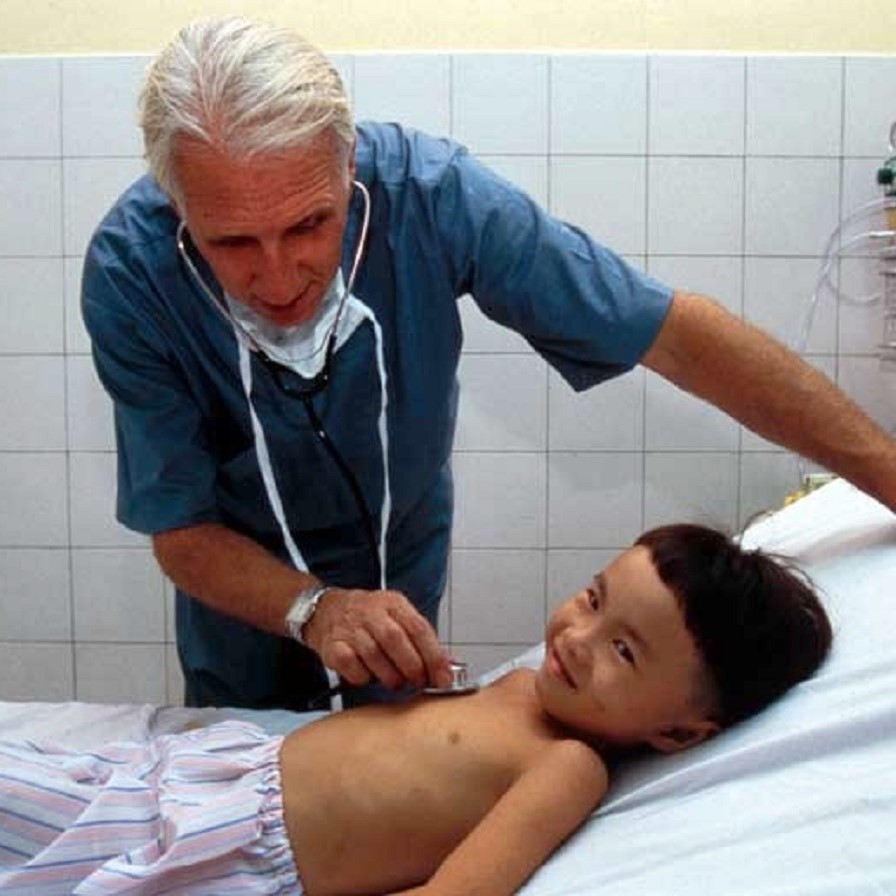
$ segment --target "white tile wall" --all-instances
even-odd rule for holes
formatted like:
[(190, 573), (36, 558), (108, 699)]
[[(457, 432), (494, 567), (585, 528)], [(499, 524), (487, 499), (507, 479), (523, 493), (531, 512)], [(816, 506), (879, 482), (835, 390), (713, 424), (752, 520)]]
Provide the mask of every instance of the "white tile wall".
[(71, 544), (78, 547), (123, 547), (144, 546), (147, 540), (145, 536), (129, 531), (114, 520), (115, 500), (115, 455), (111, 453), (72, 451), (69, 456), (69, 477)]
[(454, 462), (457, 502), (455, 516), (454, 543), (457, 547), (544, 548), (546, 543), (546, 458), (544, 452), (458, 452)]
[[(873, 175), (887, 151), (896, 63), (892, 57), (715, 56), (614, 53), (536, 54), (367, 54), (335, 56), (360, 116), (389, 119), (457, 137), (554, 212), (587, 229), (667, 283), (716, 296), (725, 306), (788, 340), (803, 316), (826, 238), (841, 219), (878, 194)], [(79, 311), (80, 257), (93, 226), (115, 196), (142, 168), (135, 99), (147, 56), (0, 59), (0, 404), (0, 699), (178, 700), (182, 687), (174, 646), (172, 589), (157, 570), (146, 539), (114, 522), (114, 450), (111, 411), (93, 370)], [(686, 517), (732, 527), (774, 504), (799, 481), (798, 460), (639, 369), (584, 395), (573, 393), (521, 338), (490, 323), (467, 297), (460, 302), (466, 338), (460, 373), (463, 389), (455, 457), (457, 513), (449, 592), (441, 614), (443, 634), (476, 672), (502, 661), (539, 637), (547, 613), (650, 524)], [(838, 303), (823, 295), (807, 343), (807, 355), (888, 427), (896, 425), (896, 376), (879, 369), (880, 306)], [(831, 274), (851, 296), (866, 296), (880, 288), (873, 260), (860, 245)], [(846, 229), (846, 239), (870, 223), (863, 220)]]
[(645, 488), (644, 527), (650, 527), (679, 521), (684, 507), (691, 521), (730, 530), (736, 526), (738, 494), (738, 457), (736, 453), (676, 452), (650, 452), (645, 457)]
[(0, 628), (4, 640), (31, 641), (68, 641), (72, 638), (71, 611), (71, 580), (69, 566), (69, 552), (65, 549), (19, 548), (1, 548), (0, 553), (0, 580), (3, 584), (0, 594)]
[(103, 389), (90, 355), (68, 355), (67, 360), (67, 399), (69, 430), (69, 447), (75, 451), (113, 451), (115, 446), (112, 405)]
[(621, 254), (643, 254), (646, 250), (646, 223), (647, 219), (645, 165), (644, 157), (571, 156), (552, 159), (550, 185), (553, 211), (560, 217), (576, 223), (600, 241), (612, 246)]
[(72, 157), (64, 160), (64, 236), (65, 254), (74, 257), (81, 256), (85, 251), (92, 231), (117, 196), (135, 179), (143, 173), (144, 167), (139, 158), (90, 158)]
[(66, 158), (89, 157), (139, 157), (142, 151), (142, 139), (137, 123), (137, 110), (135, 100), (139, 92), (149, 60), (148, 56), (92, 56), (64, 58), (62, 62), (62, 152)]
[(78, 642), (75, 647), (76, 686), (75, 695), (78, 700), (90, 702), (131, 703), (165, 703), (167, 696), (166, 644), (99, 644)]
[(0, 451), (34, 452), (44, 450), (65, 451), (64, 374), (64, 360), (62, 356), (13, 355), (0, 358), (0, 381), (6, 385), (0, 395), (0, 418), (8, 423), (0, 429)]
[(0, 157), (58, 158), (61, 146), (61, 64), (58, 59), (48, 58), (0, 58), (0, 121), (5, 123), (0, 129)]
[(7, 355), (61, 354), (64, 346), (63, 333), (63, 261), (58, 258), (27, 258), (7, 257), (0, 259), (0, 353)]
[(844, 122), (843, 155), (854, 157), (863, 156), (878, 157), (887, 150), (887, 135), (893, 122), (892, 93), (891, 87), (896, 77), (896, 58), (891, 57), (858, 57), (845, 59)]
[(0, 159), (0, 193), (3, 197), (3, 213), (0, 217), (0, 252), (6, 258), (27, 257), (55, 258), (62, 255), (62, 201), (61, 190), (62, 174), (60, 161), (40, 158), (12, 158)]
[(643, 368), (638, 368), (605, 384), (600, 388), (577, 393), (570, 389), (560, 375), (553, 370), (549, 371), (549, 418), (548, 431), (550, 448), (555, 451), (639, 451), (643, 443), (644, 419), (644, 384), (645, 374)]
[(819, 254), (831, 232), (839, 222), (840, 203), (839, 199), (840, 165), (839, 160), (823, 158), (800, 158), (748, 157), (746, 168), (745, 248), (748, 255), (793, 256), (810, 256)]
[(166, 635), (166, 612), (164, 578), (148, 549), (84, 549), (74, 553), (72, 560), (72, 588), (75, 637), (78, 641), (163, 643)]
[(550, 142), (553, 154), (643, 155), (646, 149), (647, 131), (647, 57), (637, 55), (592, 54), (557, 56), (551, 60)]
[(685, 157), (649, 156), (647, 189), (650, 199), (647, 236), (648, 253), (663, 255), (739, 255), (743, 252), (744, 209), (744, 173), (742, 159), (730, 157)]
[(619, 547), (629, 545), (639, 533), (642, 514), (641, 502), (643, 491), (643, 456), (637, 452), (552, 452), (549, 458), (548, 534), (550, 548), (567, 548), (613, 546)]
[[(497, 643), (533, 643), (541, 639), (544, 625), (545, 577), (546, 553), (542, 550), (514, 550), (458, 549), (454, 554), (452, 568), (452, 604), (451, 639), (456, 643), (492, 642)], [(488, 595), (488, 600), (483, 602), (483, 595)]]
[(744, 149), (745, 60), (741, 57), (669, 56), (660, 55), (650, 59), (649, 152), (655, 155), (719, 156), (741, 156)]
[(354, 93), (355, 113), (359, 119), (394, 121), (432, 133), (448, 133), (451, 127), (450, 111), (451, 57), (447, 55), (409, 53), (392, 55), (374, 54), (358, 55), (354, 62), (355, 89)]
[(883, 303), (881, 299), (883, 288), (883, 279), (876, 266), (861, 258), (848, 258), (841, 262), (838, 280), (842, 294), (850, 300), (837, 303), (838, 339), (838, 351), (843, 354), (860, 355), (874, 354), (883, 330)]
[(842, 122), (842, 61), (832, 57), (758, 57), (747, 60), (747, 116), (746, 149), (749, 155), (840, 157)]
[(830, 291), (820, 292), (814, 312), (813, 322), (805, 345), (800, 345), (802, 329), (807, 311), (806, 297), (812, 296), (817, 282), (821, 263), (820, 258), (778, 257), (755, 257), (746, 259), (744, 269), (744, 317), (789, 345), (810, 354), (835, 354), (837, 349), (837, 317), (838, 305)]
[(466, 354), (462, 359), (459, 371), (461, 390), (460, 409), (455, 445), (458, 450), (544, 452), (547, 444), (547, 364), (533, 353), (519, 355)]
[(69, 497), (66, 456), (63, 452), (12, 451), (0, 453), (0, 545), (7, 547), (63, 547), (69, 545), (68, 513)]
[(536, 54), (465, 54), (454, 57), (451, 109), (454, 135), (477, 153), (518, 154), (544, 154), (548, 147), (548, 57)]

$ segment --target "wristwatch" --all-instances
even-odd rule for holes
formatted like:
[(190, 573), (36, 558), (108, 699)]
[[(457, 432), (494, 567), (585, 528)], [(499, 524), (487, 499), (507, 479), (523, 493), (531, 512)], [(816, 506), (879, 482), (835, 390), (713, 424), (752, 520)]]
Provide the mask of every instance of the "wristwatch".
[(302, 590), (298, 593), (286, 616), (285, 623), (289, 636), (300, 644), (306, 645), (302, 635), (303, 628), (310, 620), (324, 594), (331, 590), (333, 586), (329, 586), (322, 583), (318, 583)]

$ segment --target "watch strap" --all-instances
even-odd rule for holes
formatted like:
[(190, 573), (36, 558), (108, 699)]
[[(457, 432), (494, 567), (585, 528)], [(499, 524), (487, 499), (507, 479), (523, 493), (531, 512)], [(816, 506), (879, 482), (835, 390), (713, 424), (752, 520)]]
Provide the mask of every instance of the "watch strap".
[(313, 616), (321, 599), (334, 586), (329, 586), (322, 583), (318, 583), (301, 590), (296, 596), (292, 605), (286, 615), (285, 624), (289, 637), (301, 644), (306, 646), (303, 636), (303, 629)]

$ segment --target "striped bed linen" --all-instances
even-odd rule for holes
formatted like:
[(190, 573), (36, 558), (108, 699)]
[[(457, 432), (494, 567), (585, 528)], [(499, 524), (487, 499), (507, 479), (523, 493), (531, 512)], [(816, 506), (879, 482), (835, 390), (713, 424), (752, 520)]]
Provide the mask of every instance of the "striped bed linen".
[(158, 737), (146, 743), (114, 743), (98, 750), (73, 752), (42, 742), (0, 742), (0, 893), (33, 896), (121, 894), (301, 894), (301, 888), (283, 822), (278, 756), (282, 737), (268, 735), (254, 725), (242, 722), (225, 722), (208, 728)]

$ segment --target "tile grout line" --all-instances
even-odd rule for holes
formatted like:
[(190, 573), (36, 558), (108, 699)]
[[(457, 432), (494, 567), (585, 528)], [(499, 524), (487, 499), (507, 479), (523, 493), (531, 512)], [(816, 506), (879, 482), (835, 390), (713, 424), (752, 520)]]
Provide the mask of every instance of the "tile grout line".
[[(76, 626), (75, 587), (75, 559), (73, 547), (73, 530), (72, 499), (73, 495), (71, 415), (69, 409), (69, 402), (71, 385), (69, 381), (69, 351), (67, 329), (70, 301), (67, 291), (65, 273), (63, 268), (62, 293), (63, 297), (62, 331), (63, 357), (63, 410), (65, 442), (66, 520), (68, 564), (68, 593), (70, 637), (71, 699), (77, 699), (78, 693), (77, 633)], [(60, 244), (63, 267), (65, 258), (66, 210), (66, 196), (65, 135), (66, 117), (65, 113), (66, 99), (65, 62), (60, 59), (58, 72), (60, 177)]]

